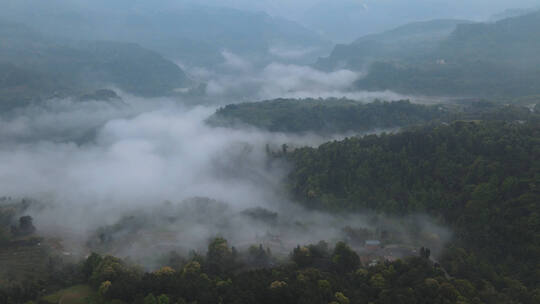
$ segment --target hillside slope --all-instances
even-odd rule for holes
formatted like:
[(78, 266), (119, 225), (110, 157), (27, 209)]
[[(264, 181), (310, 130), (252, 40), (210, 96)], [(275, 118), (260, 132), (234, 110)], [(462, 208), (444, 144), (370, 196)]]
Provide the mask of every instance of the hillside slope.
[(414, 104), (407, 100), (384, 102), (377, 100), (371, 103), (366, 103), (345, 99), (276, 99), (266, 101), (235, 104), (228, 105), (219, 109), (207, 120), (211, 125), (227, 127), (240, 127), (251, 126), (272, 132), (300, 133), (333, 134), (346, 134), (352, 132), (362, 132), (403, 128), (419, 125), (440, 122), (450, 122), (458, 120), (476, 120), (521, 121), (540, 121), (540, 111), (531, 111), (528, 107), (516, 105), (505, 105), (489, 102), (462, 102), (428, 105)]
[[(538, 123), (519, 124), (512, 123), (458, 122), (447, 126), (426, 127), (393, 135), (374, 135), (328, 143), (316, 148), (302, 148), (289, 153), (288, 157), (295, 167), (289, 177), (290, 188), (296, 198), (311, 208), (339, 211), (370, 210), (396, 215), (426, 213), (441, 219), (453, 227), (455, 231), (456, 244), (466, 247), (491, 265), (484, 268), (454, 269), (476, 277), (493, 278), (502, 275), (518, 279), (532, 290), (539, 287), (540, 277), (538, 270), (537, 257), (540, 252), (540, 206), (537, 202), (540, 198), (540, 129)], [(493, 270), (488, 276), (485, 269), (490, 266)]]
[(147, 96), (158, 96), (170, 94), (174, 89), (188, 85), (189, 81), (186, 75), (178, 66), (162, 57), (158, 54), (134, 44), (105, 41), (77, 41), (49, 37), (23, 25), (1, 22), (0, 27), (0, 80), (0, 103), (4, 106), (20, 104), (53, 96), (68, 96), (72, 94), (94, 90), (112, 85), (132, 94)]
[(193, 66), (210, 66), (223, 62), (222, 51), (227, 50), (252, 60), (269, 61), (276, 59), (306, 60), (302, 57), (292, 58), (281, 58), (278, 50), (283, 49), (306, 50), (306, 56), (311, 60), (328, 52), (331, 47), (330, 42), (323, 39), (316, 33), (294, 22), (282, 18), (274, 17), (262, 12), (252, 12), (235, 9), (191, 4), (178, 4), (168, 7), (162, 3), (142, 4), (149, 6), (144, 9), (138, 9), (128, 2), (118, 3), (113, 9), (105, 10), (98, 8), (85, 10), (79, 7), (61, 7), (58, 11), (50, 10), (42, 12), (38, 9), (43, 6), (34, 0), (20, 5), (17, 10), (7, 11), (3, 14), (11, 20), (21, 22), (32, 17), (32, 23), (45, 33), (71, 39), (108, 40), (135, 43), (158, 52), (169, 59)]
[[(419, 35), (424, 39), (419, 42), (403, 31), (394, 31), (395, 36), (385, 33), (391, 37), (392, 52), (388, 52), (379, 46), (383, 43), (379, 41), (377, 47), (367, 44), (358, 47), (358, 42), (346, 47), (337, 47), (332, 56), (319, 62), (322, 67), (327, 68), (345, 67), (368, 72), (366, 77), (357, 81), (356, 87), (365, 90), (392, 90), (400, 93), (439, 96), (474, 97), (513, 97), (540, 94), (540, 11), (532, 13), (491, 23), (455, 23), (456, 29), (449, 32), (449, 26), (442, 26), (439, 31), (433, 30), (439, 36)], [(398, 44), (401, 39), (411, 42), (411, 46)], [(433, 37), (430, 41), (424, 37)], [(371, 41), (365, 37), (362, 41)], [(424, 32), (429, 33), (427, 27)], [(369, 57), (372, 53), (377, 55)]]
[(382, 33), (369, 35), (361, 37), (349, 45), (341, 44), (337, 45), (329, 56), (324, 58), (320, 58), (316, 64), (317, 67), (327, 70), (332, 70), (338, 68), (346, 68), (356, 70), (364, 70), (372, 61), (391, 59), (413, 60), (416, 61), (421, 60), (431, 52), (437, 48), (441, 42), (449, 36), (456, 29), (457, 25), (471, 22), (464, 20), (443, 19), (410, 23)]

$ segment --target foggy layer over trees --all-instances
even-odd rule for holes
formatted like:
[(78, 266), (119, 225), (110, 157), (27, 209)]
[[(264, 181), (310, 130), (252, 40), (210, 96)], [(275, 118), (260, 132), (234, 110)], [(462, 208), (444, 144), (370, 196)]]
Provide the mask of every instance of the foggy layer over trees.
[(170, 304), (175, 303), (379, 303), (540, 303), (540, 176), (540, 9), (534, 1), (522, 0), (510, 5), (503, 1), (350, 1), (138, 0), (134, 1), (0, 0), (0, 303)]

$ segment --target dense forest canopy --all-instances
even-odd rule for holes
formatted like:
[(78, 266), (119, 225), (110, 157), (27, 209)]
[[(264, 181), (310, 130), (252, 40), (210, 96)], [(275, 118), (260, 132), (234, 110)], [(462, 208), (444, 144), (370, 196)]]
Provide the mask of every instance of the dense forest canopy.
[[(503, 120), (507, 121), (526, 120), (538, 120), (540, 113), (525, 106), (517, 104), (511, 105), (495, 102), (482, 101), (452, 102), (429, 104), (416, 104), (406, 100), (388, 102), (378, 100), (368, 103), (345, 99), (281, 99), (228, 105), (217, 110), (215, 114), (208, 119), (209, 123), (215, 126), (241, 127), (245, 125), (252, 126), (273, 132), (282, 132), (299, 133), (312, 132), (322, 134), (340, 134), (354, 132), (364, 132), (378, 130), (388, 130), (430, 123), (449, 122), (459, 120)], [(527, 104), (534, 101), (522, 102)]]
[(232, 104), (219, 109), (209, 121), (215, 125), (233, 125), (237, 123), (251, 125), (274, 132), (312, 132), (332, 134), (379, 129), (387, 129), (423, 123), (443, 117), (447, 111), (437, 105), (429, 106), (412, 104), (408, 101), (384, 102), (378, 101), (367, 103), (344, 99), (306, 99), (302, 100), (286, 99), (273, 100), (253, 103)]
[(538, 216), (540, 157), (539, 124), (458, 122), (448, 126), (426, 127), (393, 135), (373, 135), (324, 144), (318, 148), (308, 148), (298, 149), (287, 155), (296, 165), (289, 178), (292, 193), (305, 204), (317, 208), (338, 211), (374, 209), (381, 212), (399, 214), (426, 212), (441, 218), (454, 227), (459, 244), (463, 244), (495, 265), (500, 272), (520, 279), (526, 285), (537, 288), (540, 281), (535, 257), (540, 253), (539, 222)]

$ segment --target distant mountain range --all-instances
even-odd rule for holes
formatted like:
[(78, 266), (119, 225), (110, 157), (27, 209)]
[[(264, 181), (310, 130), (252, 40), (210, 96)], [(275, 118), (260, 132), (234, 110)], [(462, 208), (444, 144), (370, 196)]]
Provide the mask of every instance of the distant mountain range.
[[(10, 14), (5, 11), (6, 18), (20, 22), (29, 20), (44, 33), (74, 39), (105, 40), (137, 43), (146, 48), (156, 51), (165, 57), (192, 66), (210, 66), (223, 62), (222, 52), (226, 50), (255, 61), (267, 62), (277, 59), (294, 62), (310, 62), (330, 51), (332, 46), (330, 42), (323, 39), (316, 33), (294, 22), (278, 17), (272, 17), (264, 13), (251, 12), (228, 8), (210, 7), (195, 5), (178, 5), (174, 7), (161, 7), (157, 4), (153, 9), (138, 10), (126, 4), (126, 9), (102, 10), (86, 10), (79, 8), (64, 9), (56, 11), (44, 4), (46, 11), (40, 11), (37, 6), (22, 7)], [(303, 56), (291, 56), (289, 50), (295, 51)]]
[(463, 24), (458, 26), (454, 32), (446, 39), (442, 42), (440, 46), (436, 51), (436, 55), (451, 62), (488, 62), (495, 65), (504, 65), (526, 69), (532, 68), (536, 69), (540, 68), (540, 9), (536, 12), (505, 19), (492, 23)]
[(378, 60), (395, 60), (397, 59), (418, 61), (423, 59), (427, 55), (435, 50), (443, 40), (447, 38), (456, 28), (458, 24), (467, 23), (471, 21), (447, 19), (449, 20), (435, 20), (411, 23), (385, 32), (364, 36), (349, 44), (338, 44), (334, 49), (330, 56), (325, 58), (320, 58), (316, 65), (320, 68), (327, 70), (339, 68), (347, 68), (357, 70), (367, 69), (367, 65)]
[(113, 86), (133, 94), (145, 96), (160, 96), (170, 94), (174, 89), (184, 87), (190, 83), (185, 73), (174, 63), (165, 59), (155, 52), (143, 48), (136, 44), (102, 41), (87, 41), (60, 39), (44, 35), (26, 26), (10, 23), (0, 22), (0, 90), (0, 106), (7, 107), (24, 104), (31, 101), (56, 96), (69, 96), (85, 93), (109, 86)]
[(507, 9), (502, 12), (495, 14), (491, 15), (488, 21), (492, 22), (496, 22), (504, 19), (521, 16), (527, 14), (532, 13), (540, 9), (540, 7), (535, 7), (537, 8), (523, 8)]
[(381, 34), (363, 37), (349, 45), (337, 46), (330, 57), (318, 60), (317, 67), (329, 70), (340, 68), (368, 71), (367, 76), (357, 82), (357, 88), (369, 90), (392, 90), (402, 93), (412, 94), (478, 97), (507, 96), (519, 96), (540, 94), (540, 11), (501, 20), (494, 23), (474, 23), (457, 20), (437, 20), (410, 24)]

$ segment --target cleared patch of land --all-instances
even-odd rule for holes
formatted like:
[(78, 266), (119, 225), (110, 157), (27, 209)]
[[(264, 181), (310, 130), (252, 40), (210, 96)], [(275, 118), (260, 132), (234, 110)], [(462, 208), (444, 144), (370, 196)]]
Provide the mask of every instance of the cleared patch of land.
[(12, 280), (21, 279), (29, 276), (38, 278), (46, 276), (49, 253), (46, 247), (39, 244), (21, 244), (19, 245), (12, 245), (1, 247), (0, 245), (0, 279)]
[(91, 299), (95, 296), (95, 292), (87, 285), (76, 285), (69, 288), (61, 290), (53, 294), (43, 297), (41, 300), (47, 303), (56, 304), (84, 304), (89, 303)]

